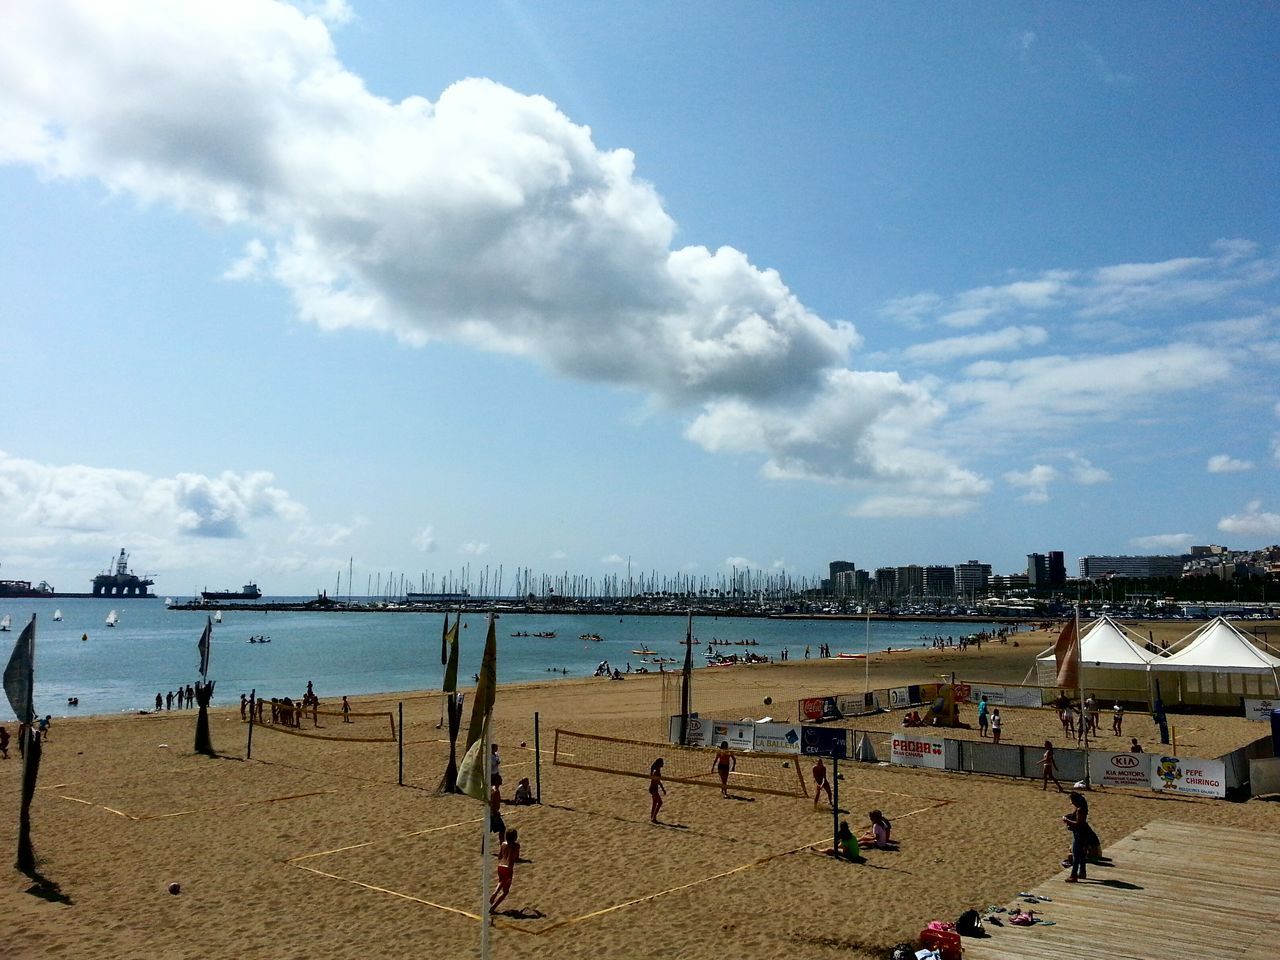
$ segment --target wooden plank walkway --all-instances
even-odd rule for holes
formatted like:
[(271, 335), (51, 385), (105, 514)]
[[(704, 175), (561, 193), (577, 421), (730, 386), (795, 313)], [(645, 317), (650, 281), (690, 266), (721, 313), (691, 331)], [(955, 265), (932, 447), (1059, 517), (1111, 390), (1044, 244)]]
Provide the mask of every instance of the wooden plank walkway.
[(1089, 880), (1074, 885), (1063, 883), (1067, 870), (1028, 892), (1050, 896), (1051, 902), (1038, 905), (1015, 904), (1055, 922), (1052, 926), (1013, 927), (1005, 920), (1005, 927), (986, 926), (990, 938), (964, 940), (964, 960), (1209, 960), (1276, 960), (1280, 946), (1280, 836), (1243, 829), (1153, 821), (1105, 850), (1113, 865), (1089, 868)]

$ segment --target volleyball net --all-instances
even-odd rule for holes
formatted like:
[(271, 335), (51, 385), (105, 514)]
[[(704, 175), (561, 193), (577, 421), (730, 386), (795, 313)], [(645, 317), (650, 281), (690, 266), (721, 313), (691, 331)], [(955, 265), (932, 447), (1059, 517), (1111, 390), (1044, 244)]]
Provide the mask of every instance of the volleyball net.
[(389, 711), (365, 712), (317, 709), (313, 707), (261, 701), (258, 716), (254, 721), (257, 729), (322, 740), (371, 743), (395, 742), (397, 738), (394, 714)]
[[(663, 781), (720, 789), (719, 775), (714, 768), (716, 751), (712, 749), (680, 747), (665, 743), (616, 738), (555, 729), (553, 764), (557, 766), (648, 779), (651, 765), (660, 756), (663, 760)], [(729, 777), (729, 786), (733, 791), (799, 797), (808, 797), (807, 788), (794, 755), (734, 752), (735, 765)]]

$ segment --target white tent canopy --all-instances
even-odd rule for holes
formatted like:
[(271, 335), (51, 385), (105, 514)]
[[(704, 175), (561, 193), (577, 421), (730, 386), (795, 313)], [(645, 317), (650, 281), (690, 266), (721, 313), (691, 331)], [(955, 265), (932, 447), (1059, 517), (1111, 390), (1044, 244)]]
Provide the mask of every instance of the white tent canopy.
[[(1178, 679), (1180, 698), (1206, 702), (1238, 702), (1239, 695), (1256, 695), (1280, 694), (1280, 659), (1261, 650), (1243, 633), (1221, 616), (1194, 631), (1177, 644), (1175, 652), (1166, 657), (1156, 658), (1150, 665), (1150, 671), (1197, 675)], [(1233, 685), (1232, 677), (1239, 678)]]
[(1223, 618), (1219, 617), (1195, 630), (1177, 644), (1180, 649), (1166, 657), (1155, 659), (1150, 667), (1154, 670), (1170, 670), (1188, 672), (1216, 672), (1262, 674), (1271, 674), (1280, 668), (1280, 659), (1257, 648), (1248, 637)]
[[(1149, 663), (1158, 657), (1132, 638), (1138, 636), (1104, 615), (1091, 623), (1080, 632), (1080, 656), (1085, 688), (1122, 699), (1149, 699), (1147, 672)], [(1057, 668), (1055, 648), (1051, 646), (1037, 657), (1037, 681), (1044, 687), (1056, 686)]]

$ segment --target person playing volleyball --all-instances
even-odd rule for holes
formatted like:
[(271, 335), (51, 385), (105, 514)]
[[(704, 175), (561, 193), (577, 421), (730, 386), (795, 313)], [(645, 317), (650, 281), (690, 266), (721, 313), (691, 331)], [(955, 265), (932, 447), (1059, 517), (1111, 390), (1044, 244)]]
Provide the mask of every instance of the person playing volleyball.
[(736, 759), (730, 750), (727, 741), (722, 741), (713, 764), (713, 771), (718, 774), (722, 787), (722, 796), (728, 798), (727, 786), (730, 772), (736, 768)]
[(497, 883), (490, 899), (490, 915), (494, 913), (499, 904), (509, 895), (514, 872), (514, 867), (519, 858), (520, 850), (517, 830), (513, 828), (506, 830), (498, 853), (497, 876)]
[(662, 770), (664, 762), (662, 758), (657, 758), (651, 766), (649, 792), (652, 798), (651, 809), (651, 822), (658, 823), (657, 815), (663, 803), (662, 795), (666, 794), (666, 790), (662, 780)]
[(825, 789), (829, 805), (834, 805), (832, 790), (828, 780), (826, 768), (821, 756), (817, 756), (812, 769), (812, 776), (815, 783), (814, 808), (818, 807), (821, 794)]

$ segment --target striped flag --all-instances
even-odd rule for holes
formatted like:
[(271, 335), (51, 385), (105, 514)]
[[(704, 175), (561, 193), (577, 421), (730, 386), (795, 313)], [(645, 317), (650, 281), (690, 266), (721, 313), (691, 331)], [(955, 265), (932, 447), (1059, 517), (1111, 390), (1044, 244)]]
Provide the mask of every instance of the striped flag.
[(33, 701), (34, 681), (34, 654), (36, 618), (33, 614), (30, 622), (23, 630), (16, 642), (3, 675), (3, 687), (9, 702), (19, 722), (30, 724), (35, 720), (36, 715)]
[(1055, 642), (1055, 655), (1058, 671), (1056, 681), (1057, 686), (1063, 688), (1076, 688), (1079, 683), (1079, 653), (1078, 648), (1079, 640), (1076, 627), (1076, 621), (1072, 617), (1063, 629)]
[(478, 682), (475, 693), (466, 743), (466, 749), (469, 753), (473, 745), (484, 737), (484, 728), (487, 723), (494, 704), (496, 691), (496, 617), (490, 614), (489, 622)]
[[(452, 627), (446, 627), (443, 639), (445, 656), (442, 660), (442, 664), (447, 664), (443, 684), (444, 693), (452, 694), (456, 692), (459, 655), (459, 629), (461, 616), (459, 612)], [(447, 613), (445, 618), (447, 626), (448, 617)]]

